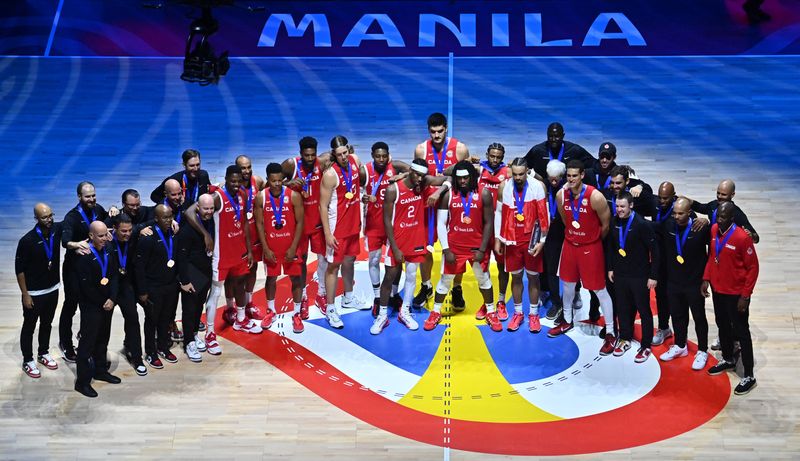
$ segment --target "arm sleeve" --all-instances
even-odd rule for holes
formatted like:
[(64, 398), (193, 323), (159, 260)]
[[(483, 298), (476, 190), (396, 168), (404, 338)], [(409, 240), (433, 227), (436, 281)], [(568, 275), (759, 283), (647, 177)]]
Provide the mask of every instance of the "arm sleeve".
[(494, 214), (494, 232), (495, 238), (502, 241), (501, 234), (502, 216), (504, 204), (500, 198), (498, 198), (497, 205)]
[(752, 239), (747, 237), (745, 245), (740, 245), (742, 256), (744, 263), (744, 268), (746, 272), (745, 282), (742, 288), (741, 296), (745, 297), (749, 297), (752, 295), (759, 273), (759, 262)]
[(443, 250), (448, 249), (449, 247), (447, 227), (447, 222), (449, 211), (447, 210), (437, 210), (437, 231), (439, 240)]

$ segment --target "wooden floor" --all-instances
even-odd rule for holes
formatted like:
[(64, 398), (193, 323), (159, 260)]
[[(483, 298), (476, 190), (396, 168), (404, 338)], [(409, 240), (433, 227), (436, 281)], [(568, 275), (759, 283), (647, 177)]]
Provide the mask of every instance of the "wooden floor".
[[(315, 135), (324, 147), (333, 134), (346, 134), (365, 157), (372, 142), (387, 140), (396, 158), (408, 159), (414, 145), (426, 136), (424, 119), (432, 111), (447, 111), (447, 60), (236, 60), (220, 87), (198, 89), (179, 81), (179, 61), (119, 59), (1, 59), (0, 64), (0, 159), (5, 167), (7, 206), (0, 208), (0, 254), (6, 262), (0, 269), (0, 459), (164, 459), (499, 459), (503, 457), (450, 450), (401, 437), (364, 423), (317, 396), (268, 363), (223, 339), (224, 354), (193, 365), (186, 358), (138, 378), (117, 353), (122, 341), (122, 316), (115, 316), (110, 348), (113, 370), (124, 380), (121, 386), (98, 384), (99, 399), (86, 399), (73, 391), (74, 367), (59, 361), (59, 371), (42, 370), (42, 379), (31, 380), (20, 370), (19, 331), (23, 319), (12, 264), (16, 240), (33, 224), (31, 208), (36, 201), (50, 202), (59, 217), (74, 203), (74, 185), (83, 178), (96, 181), (100, 204), (118, 203), (121, 190), (133, 185), (146, 195), (161, 178), (178, 169), (180, 150), (192, 146), (202, 151), (204, 165), (217, 180), (235, 153), (250, 153), (259, 172), (271, 161), (295, 154), (300, 136)], [(796, 84), (797, 58), (455, 59), (451, 128), (479, 156), (492, 141), (504, 142), (511, 158), (542, 140), (547, 122), (562, 121), (568, 138), (595, 153), (599, 143), (610, 139), (617, 145), (620, 163), (629, 163), (655, 188), (662, 180), (673, 180), (679, 193), (710, 201), (720, 178), (736, 179), (736, 199), (762, 237), (757, 249), (762, 268), (750, 311), (758, 386), (748, 397), (732, 396), (725, 409), (707, 424), (672, 439), (609, 454), (586, 454), (582, 459), (798, 459), (800, 448), (800, 316), (797, 312), (800, 271), (793, 191), (799, 169), (795, 151), (800, 142), (800, 92)], [(537, 434), (525, 440), (486, 440), (487, 448), (495, 444), (537, 444)], [(608, 420), (622, 431), (637, 422)], [(690, 407), (663, 408), (664, 414), (693, 411)], [(51, 353), (56, 353), (57, 329), (53, 329)]]

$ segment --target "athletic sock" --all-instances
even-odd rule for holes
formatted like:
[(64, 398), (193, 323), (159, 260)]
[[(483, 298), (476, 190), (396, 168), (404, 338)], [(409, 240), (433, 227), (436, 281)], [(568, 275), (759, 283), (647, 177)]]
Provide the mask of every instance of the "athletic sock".
[(295, 302), (294, 304), (294, 308), (293, 313), (295, 314), (299, 314), (301, 309), (301, 303), (299, 302)]
[(515, 303), (514, 306), (515, 313), (519, 313), (522, 314), (523, 312), (523, 307), (522, 303)]
[(495, 303), (493, 302), (489, 302), (491, 303), (486, 303), (487, 313), (492, 313), (496, 311)]
[(500, 292), (498, 295), (498, 302), (502, 301), (503, 302), (507, 301), (506, 300), (506, 296), (504, 292)]
[(422, 282), (422, 285), (430, 289), (434, 288), (433, 287), (431, 280), (427, 280), (429, 281)]
[(275, 312), (275, 300), (273, 299), (267, 301), (268, 308), (272, 311)]
[(434, 302), (434, 308), (433, 306), (434, 312), (441, 313), (442, 303), (438, 303)]
[(348, 304), (352, 302), (353, 302), (353, 293), (351, 290), (350, 292), (346, 292), (344, 293), (343, 302)]
[(245, 309), (244, 307), (236, 306), (237, 316), (237, 321), (241, 322), (245, 320)]
[(373, 289), (374, 297), (376, 298), (380, 297), (380, 285), (373, 285)]
[(378, 308), (380, 309), (379, 314), (381, 316), (389, 315), (388, 314), (388, 306), (382, 305)]
[(538, 315), (538, 309), (541, 304), (539, 302), (539, 304), (531, 306), (530, 305), (529, 311), (529, 315)]

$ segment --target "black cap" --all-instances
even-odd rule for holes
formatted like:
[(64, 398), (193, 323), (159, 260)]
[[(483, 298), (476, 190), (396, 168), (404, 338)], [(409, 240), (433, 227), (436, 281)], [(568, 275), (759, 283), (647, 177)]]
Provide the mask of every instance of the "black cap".
[(614, 157), (616, 154), (616, 147), (611, 142), (605, 142), (600, 145), (598, 157), (608, 156), (606, 157)]

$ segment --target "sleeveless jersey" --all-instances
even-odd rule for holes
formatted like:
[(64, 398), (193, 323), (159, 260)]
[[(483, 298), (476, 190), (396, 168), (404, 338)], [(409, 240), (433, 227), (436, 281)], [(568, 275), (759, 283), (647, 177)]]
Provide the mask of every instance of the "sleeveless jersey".
[(459, 191), (451, 191), (448, 207), (449, 211), (448, 236), (449, 247), (455, 252), (464, 253), (481, 246), (483, 230), (483, 207), (480, 195), (477, 191), (472, 192), (468, 194), (466, 201), (469, 207), (469, 217), (464, 213), (465, 209), (463, 203), (464, 200)]
[[(428, 174), (433, 175), (441, 175), (444, 170), (457, 163), (457, 159), (456, 150), (458, 142), (457, 138), (446, 138), (443, 148), (443, 152), (434, 152), (432, 142), (429, 138), (425, 144), (425, 159), (428, 164), (429, 171)], [(437, 166), (437, 159), (441, 167)], [(442, 155), (445, 158), (442, 160)]]
[(393, 207), (393, 218), (392, 222), (396, 244), (405, 255), (424, 255), (426, 251), (427, 239), (425, 222), (425, 201), (424, 194), (419, 194), (413, 189), (405, 185), (404, 181), (397, 181), (397, 195)]
[(279, 203), (280, 197), (272, 197), (276, 205), (280, 210), (281, 217), (279, 230), (275, 212), (273, 209), (269, 187), (263, 190), (263, 203), (264, 231), (267, 244), (272, 251), (277, 255), (284, 255), (291, 245), (296, 227), (294, 211), (292, 204), (292, 194), (298, 193), (290, 188), (283, 186), (283, 192), (284, 196), (282, 202)]
[(256, 182), (255, 177), (251, 175), (249, 188), (242, 186), (242, 193), (245, 199), (245, 206), (246, 214), (249, 226), (250, 226), (251, 246), (260, 245), (260, 241), (257, 237), (257, 231), (253, 209), (255, 203), (255, 199), (259, 191)]
[(386, 235), (383, 220), (383, 207), (385, 194), (390, 179), (397, 173), (390, 161), (387, 165), (383, 175), (375, 171), (374, 162), (371, 162), (365, 166), (367, 176), (367, 180), (365, 188), (367, 194), (377, 197), (376, 201), (363, 205), (366, 207), (365, 216), (365, 236), (374, 237), (382, 237)]
[[(498, 201), (497, 206), (501, 208), (501, 225), (499, 230), (500, 240), (507, 245), (529, 245), (535, 225), (538, 220), (542, 233), (546, 233), (549, 226), (549, 221), (544, 192), (541, 186), (535, 179), (528, 177), (527, 181), (528, 187), (524, 192), (522, 211), (517, 210), (517, 198), (522, 195), (522, 191), (517, 191), (513, 179), (508, 179), (504, 186), (503, 195)], [(517, 217), (518, 212), (524, 216), (524, 221), (519, 221)]]
[(328, 218), (331, 231), (336, 238), (343, 238), (359, 235), (361, 226), (361, 203), (359, 177), (359, 172), (357, 164), (352, 155), (348, 155), (348, 161), (351, 181), (350, 188), (352, 198), (347, 198), (347, 186), (343, 175), (347, 173), (347, 168), (341, 168), (335, 161), (330, 168), (335, 172), (337, 178), (337, 185), (333, 191), (328, 209)]
[(219, 197), (222, 205), (214, 214), (215, 236), (213, 258), (214, 263), (219, 267), (229, 267), (240, 263), (247, 252), (243, 223), (247, 220), (245, 209), (245, 200), (241, 191), (231, 198), (239, 204), (240, 216), (238, 220), (233, 204), (228, 200), (227, 195), (222, 187), (211, 186), (209, 191)]
[(295, 158), (296, 167), (292, 179), (299, 177), (304, 180), (308, 178), (306, 185), (303, 189), (304, 221), (304, 234), (309, 235), (321, 231), (321, 220), (319, 208), (319, 203), (322, 173), (319, 166), (319, 162), (315, 161), (313, 168), (309, 171), (303, 166), (301, 157)]
[(478, 190), (481, 191), (486, 187), (492, 195), (493, 202), (497, 204), (499, 187), (504, 180), (511, 177), (509, 166), (503, 165), (493, 174), (490, 169), (485, 166), (481, 169), (481, 173), (479, 177)]
[(600, 239), (601, 233), (601, 226), (599, 217), (597, 213), (591, 206), (590, 199), (591, 195), (595, 188), (588, 185), (584, 185), (585, 191), (584, 196), (578, 205), (579, 211), (579, 228), (575, 228), (572, 224), (574, 220), (572, 208), (573, 202), (577, 202), (580, 194), (573, 196), (570, 189), (563, 190), (563, 202), (562, 206), (565, 213), (565, 240), (571, 244), (578, 246), (592, 243)]

